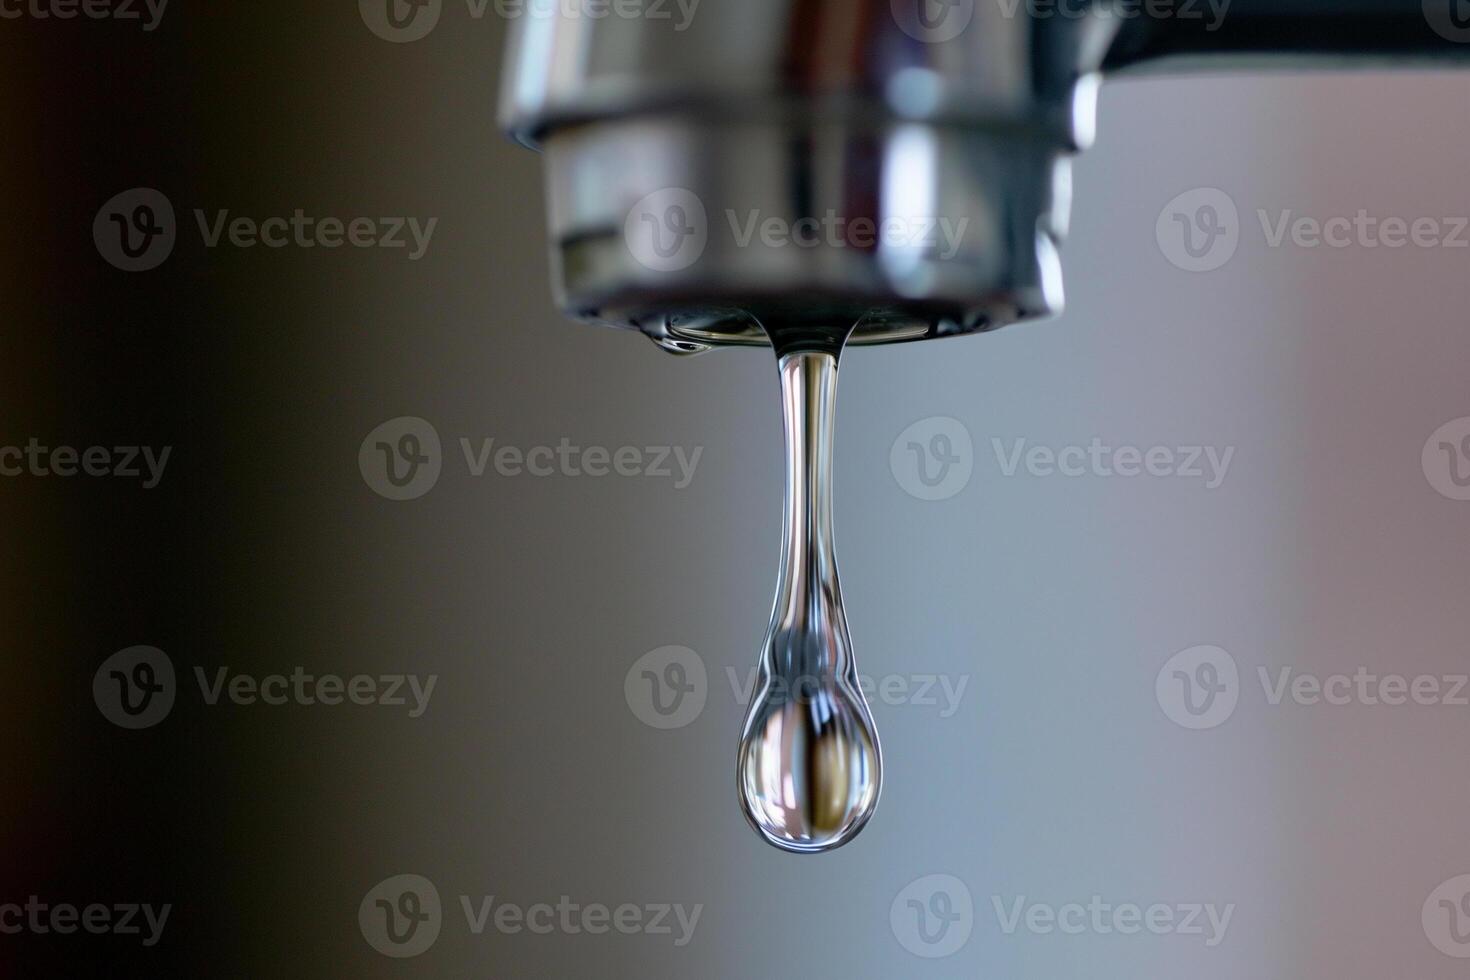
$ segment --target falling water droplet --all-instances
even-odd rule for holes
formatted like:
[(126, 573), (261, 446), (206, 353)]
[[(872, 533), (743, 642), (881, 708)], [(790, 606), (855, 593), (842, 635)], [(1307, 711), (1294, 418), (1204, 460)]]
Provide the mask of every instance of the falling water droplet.
[(761, 656), (758, 679), (745, 721), (738, 762), (738, 782), (743, 808), (752, 825), (768, 842), (783, 850), (811, 853), (833, 849), (849, 841), (860, 831), (878, 804), (881, 777), (880, 747), (869, 709), (860, 689), (839, 587), (832, 532), (831, 464), (838, 357), (847, 334), (788, 334), (770, 330), (780, 371), (786, 455), (782, 560), (771, 624)]

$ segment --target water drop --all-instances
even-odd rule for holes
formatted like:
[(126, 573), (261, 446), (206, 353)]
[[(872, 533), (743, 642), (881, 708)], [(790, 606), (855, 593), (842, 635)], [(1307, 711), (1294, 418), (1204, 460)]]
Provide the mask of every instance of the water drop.
[(813, 853), (834, 849), (855, 837), (877, 806), (881, 777), (880, 745), (859, 683), (841, 596), (833, 544), (831, 467), (838, 358), (847, 334), (769, 331), (777, 351), (781, 387), (786, 454), (782, 559), (771, 623), (761, 655), (757, 682), (745, 721), (738, 757), (738, 784), (745, 815), (766, 841), (786, 851)]

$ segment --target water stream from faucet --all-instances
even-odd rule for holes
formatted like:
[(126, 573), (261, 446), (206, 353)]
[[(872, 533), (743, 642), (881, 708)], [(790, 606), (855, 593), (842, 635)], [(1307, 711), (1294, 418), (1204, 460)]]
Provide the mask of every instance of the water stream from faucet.
[(772, 845), (791, 852), (814, 853), (840, 847), (859, 832), (876, 808), (882, 779), (880, 746), (870, 712), (860, 688), (839, 585), (832, 530), (832, 457), (838, 361), (849, 332), (768, 329), (778, 357), (786, 451), (782, 557), (771, 622), (761, 655), (756, 688), (745, 721), (738, 757), (738, 785), (745, 814), (757, 831)]

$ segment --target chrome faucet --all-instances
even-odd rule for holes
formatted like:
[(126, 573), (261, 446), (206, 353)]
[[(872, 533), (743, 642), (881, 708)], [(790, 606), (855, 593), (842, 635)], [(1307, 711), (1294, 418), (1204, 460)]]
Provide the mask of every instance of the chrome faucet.
[[(1097, 93), (1104, 74), (1325, 57), (1452, 57), (1470, 52), (1470, 0), (702, 0), (687, 0), (672, 17), (674, 0), (530, 0), (549, 9), (516, 21), (503, 93), (503, 119), (516, 138), (545, 152), (554, 285), (562, 308), (574, 317), (639, 330), (670, 352), (693, 353), (724, 345), (773, 344), (779, 359), (788, 452), (782, 574), (739, 753), (737, 782), (748, 820), (769, 843), (788, 851), (816, 854), (851, 841), (875, 811), (883, 769), (879, 741), (857, 679), (832, 550), (830, 463), (837, 360), (843, 345), (896, 342), (978, 332), (1061, 312), (1063, 301), (1059, 256), (1070, 209), (1070, 158), (1092, 141)], [(783, 693), (810, 689), (806, 701)]]
[(1093, 139), (1096, 97), (1104, 75), (1310, 61), (1392, 61), (1470, 56), (1470, 2), (1460, 0), (581, 0), (528, 0), (529, 12), (512, 27), (502, 95), (502, 122), (518, 140), (544, 151), (555, 289), (560, 306), (572, 317), (640, 330), (669, 351), (691, 354), (717, 345), (767, 344), (767, 322), (853, 325), (851, 344), (882, 343), (977, 332), (1061, 312), (1063, 296), (1058, 247), (1065, 236), (1070, 204), (1070, 158)]

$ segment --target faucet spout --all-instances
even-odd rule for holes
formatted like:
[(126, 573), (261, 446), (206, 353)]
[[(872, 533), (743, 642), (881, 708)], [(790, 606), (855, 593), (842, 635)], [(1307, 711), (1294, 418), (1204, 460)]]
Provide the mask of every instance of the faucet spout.
[(986, 2), (957, 0), (743, 0), (692, 6), (688, 19), (585, 17), (559, 6), (514, 23), (502, 99), (502, 120), (516, 139), (545, 152), (554, 289), (562, 309), (575, 318), (644, 332), (665, 350), (687, 354), (718, 346), (768, 344), (762, 323), (854, 323), (853, 346), (977, 333), (1055, 314), (1064, 306), (1059, 248), (1065, 239), (1071, 199), (1070, 159), (1092, 141), (1097, 91), (1104, 74), (1241, 66), (1459, 61), (1470, 55), (1470, 13), (1463, 0), (1108, 0)]

